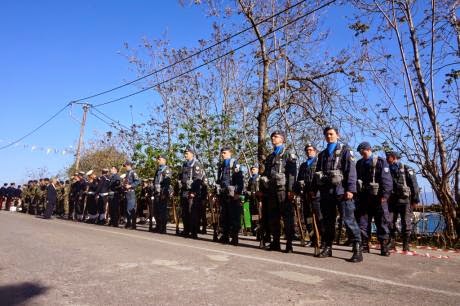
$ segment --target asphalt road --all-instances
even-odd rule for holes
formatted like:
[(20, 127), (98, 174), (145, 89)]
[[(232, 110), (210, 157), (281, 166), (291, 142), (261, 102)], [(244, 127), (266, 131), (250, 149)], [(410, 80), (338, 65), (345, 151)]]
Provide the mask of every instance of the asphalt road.
[[(152, 234), (141, 228), (136, 231), (84, 224), (56, 219), (46, 220), (23, 214), (0, 211), (0, 305), (185, 305), (299, 305), (310, 304), (333, 305), (398, 305), (458, 305), (460, 300), (460, 254), (449, 253), (449, 259), (440, 259), (394, 254), (388, 258), (379, 256), (377, 251), (366, 255), (363, 263), (356, 264), (345, 262), (351, 255), (349, 248), (335, 247), (332, 258), (320, 259), (312, 257), (312, 249), (294, 246), (295, 254), (285, 254), (257, 249), (257, 242), (249, 237), (241, 237), (241, 246), (222, 245), (211, 242), (211, 235), (201, 235), (199, 240), (185, 239), (174, 235), (172, 226), (168, 235)], [(434, 256), (442, 252), (429, 251)]]

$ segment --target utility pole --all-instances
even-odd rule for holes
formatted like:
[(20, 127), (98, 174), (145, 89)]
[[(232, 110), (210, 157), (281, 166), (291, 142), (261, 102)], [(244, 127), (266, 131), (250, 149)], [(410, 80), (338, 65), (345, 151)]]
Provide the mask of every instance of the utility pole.
[(77, 171), (79, 170), (80, 156), (81, 150), (83, 143), (83, 138), (86, 120), (87, 114), (88, 108), (89, 110), (89, 105), (87, 104), (83, 104), (83, 115), (81, 123), (79, 140), (77, 148), (76, 156), (75, 169)]

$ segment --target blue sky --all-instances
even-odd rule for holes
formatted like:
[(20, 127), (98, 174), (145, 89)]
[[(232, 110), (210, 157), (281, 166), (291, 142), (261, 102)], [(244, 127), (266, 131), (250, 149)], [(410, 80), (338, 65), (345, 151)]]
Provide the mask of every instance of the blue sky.
[[(211, 20), (206, 17), (201, 7), (193, 5), (181, 7), (177, 0), (159, 1), (140, 0), (126, 1), (97, 0), (62, 1), (2, 0), (0, 4), (0, 91), (1, 120), (0, 147), (20, 137), (37, 126), (68, 102), (121, 84), (137, 77), (128, 62), (119, 52), (123, 50), (123, 44), (137, 45), (142, 37), (159, 38), (166, 32), (173, 46), (180, 47), (197, 47), (199, 39), (208, 38), (211, 31)], [(22, 184), (28, 171), (46, 167), (53, 176), (73, 162), (74, 156), (64, 150), (76, 146), (79, 130), (79, 121), (82, 114), (81, 107), (74, 106), (71, 113), (67, 110), (36, 133), (28, 137), (15, 146), (0, 151), (0, 183), (14, 181)], [(148, 111), (149, 106), (156, 103), (154, 94), (147, 92), (127, 100), (104, 107), (103, 111), (125, 125), (131, 125), (130, 105), (133, 105), (134, 122), (146, 121), (140, 114)], [(352, 45), (352, 33), (347, 27), (346, 15), (351, 16), (350, 12), (342, 8), (331, 10), (325, 23), (332, 28), (329, 40), (337, 43), (331, 44), (330, 49)], [(94, 137), (95, 133), (104, 133), (110, 129), (105, 124), (89, 114), (85, 134), (85, 141)], [(129, 86), (119, 92), (89, 101), (94, 104), (130, 93), (138, 88)]]
[[(194, 6), (181, 7), (177, 1), (150, 1), (146, 0), (124, 1), (33, 1), (7, 1), (0, 3), (0, 101), (2, 117), (0, 121), (0, 147), (20, 137), (41, 123), (69, 101), (115, 86), (136, 77), (126, 59), (117, 52), (123, 50), (123, 43), (136, 44), (145, 36), (152, 38), (159, 37), (166, 31), (174, 46), (195, 46), (199, 38), (208, 37), (211, 21), (205, 17), (201, 9)], [(45, 167), (54, 174), (72, 162), (73, 156), (62, 152), (70, 146), (75, 146), (79, 131), (79, 123), (71, 117), (81, 118), (81, 107), (75, 106), (72, 110), (72, 117), (67, 110), (38, 132), (25, 139), (16, 146), (0, 151), (0, 181), (21, 181), (29, 170)], [(123, 103), (118, 103), (104, 109), (107, 114), (127, 125), (131, 123), (129, 104), (133, 105), (134, 121), (143, 119), (138, 117), (154, 99), (153, 94), (145, 93)], [(94, 131), (104, 132), (109, 129), (104, 123), (89, 115), (84, 139), (94, 138)], [(130, 86), (116, 95), (121, 95), (136, 89)]]

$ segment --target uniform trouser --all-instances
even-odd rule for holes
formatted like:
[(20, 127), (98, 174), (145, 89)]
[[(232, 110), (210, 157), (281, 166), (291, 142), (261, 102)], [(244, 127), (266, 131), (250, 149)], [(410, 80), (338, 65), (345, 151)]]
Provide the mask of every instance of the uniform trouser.
[(388, 203), (386, 199), (382, 200), (382, 196), (375, 196), (367, 194), (360, 194), (357, 203), (356, 215), (358, 216), (358, 220), (362, 239), (365, 243), (369, 241), (371, 236), (371, 224), (373, 218), (374, 218), (377, 231), (377, 236), (379, 241), (381, 241), (389, 239), (389, 226), (390, 216), (388, 208)]
[(69, 206), (69, 201), (68, 199), (64, 199), (63, 202), (63, 209), (64, 215), (67, 215), (68, 216), (70, 211)]
[(74, 218), (74, 213), (75, 213), (78, 200), (77, 198), (71, 198), (69, 202), (69, 218)]
[(0, 199), (0, 211), (2, 209), (4, 200), (3, 196), (1, 196)]
[(224, 194), (220, 196), (221, 209), (220, 213), (221, 223), (222, 224), (223, 236), (227, 237), (231, 236), (232, 237), (238, 235), (241, 225), (241, 215), (242, 209), (239, 200), (235, 200), (233, 197)]
[(167, 215), (167, 206), (169, 198), (168, 196), (156, 195), (154, 198), (154, 207), (153, 209), (156, 222), (156, 229), (161, 233), (166, 233)]
[(204, 203), (202, 203), (201, 207), (200, 205), (199, 222), (202, 229), (206, 229), (207, 225), (207, 220), (206, 213), (207, 205), (209, 205), (210, 204), (206, 202), (206, 204)]
[(136, 197), (135, 192), (134, 190), (130, 190), (126, 192), (126, 210), (127, 220), (128, 224), (132, 224), (133, 227), (135, 227), (136, 221)]
[(184, 227), (184, 235), (192, 234), (193, 236), (197, 234), (199, 229), (199, 223), (200, 211), (202, 203), (201, 199), (197, 196), (190, 198), (187, 193), (181, 196), (181, 215)]
[(44, 215), (45, 218), (49, 218), (51, 217), (55, 207), (56, 207), (56, 201), (47, 201), (45, 210)]
[(88, 195), (87, 198), (87, 206), (86, 204), (87, 209), (87, 213), (89, 217), (89, 219), (94, 220), (96, 220), (98, 216), (97, 215), (97, 204), (96, 200), (95, 195)]
[(109, 209), (110, 219), (110, 223), (109, 225), (118, 227), (119, 219), (120, 201), (120, 197), (119, 195), (115, 195), (110, 197), (109, 198)]
[(12, 202), (12, 198), (10, 197), (8, 197), (6, 201), (5, 210), (9, 211), (10, 209), (11, 204)]
[(338, 207), (347, 231), (348, 237), (350, 237), (353, 242), (361, 242), (361, 233), (354, 214), (355, 208), (354, 200), (343, 200), (342, 196), (338, 196), (336, 195), (325, 192), (320, 194), (320, 206), (323, 219), (323, 227), (324, 229), (322, 241), (328, 246), (332, 246), (335, 235), (335, 228), (337, 213), (337, 207)]
[(390, 224), (390, 236), (394, 239), (396, 236), (397, 229), (396, 225), (398, 217), (400, 215), (401, 223), (401, 234), (403, 239), (409, 238), (412, 230), (412, 209), (409, 203), (406, 204), (390, 202), (389, 211), (390, 209), (390, 220), (392, 220)]
[(85, 212), (85, 196), (81, 197), (83, 198), (77, 200), (76, 203), (75, 211), (76, 211), (77, 218), (81, 218), (85, 217), (83, 216)]
[(295, 232), (294, 225), (294, 209), (293, 204), (288, 201), (285, 190), (270, 190), (268, 194), (268, 217), (269, 221), (270, 231), (273, 236), (273, 240), (275, 244), (279, 243), (281, 232), (280, 219), (283, 218), (285, 237), (287, 241), (292, 241)]
[(108, 196), (99, 196), (97, 199), (97, 208), (98, 220), (101, 220), (99, 221), (105, 220), (106, 207), (108, 203)]
[(154, 218), (156, 223), (155, 214), (154, 205), (155, 197), (150, 197), (145, 201), (147, 201), (148, 211), (149, 226), (149, 230), (151, 230), (153, 227), (153, 219), (154, 221)]
[[(317, 238), (315, 234), (316, 229), (320, 232), (317, 234), (321, 234), (324, 230), (322, 227), (323, 225), (322, 216), (320, 206), (319, 196), (312, 198), (305, 192), (306, 196), (303, 200), (303, 213), (304, 221), (306, 225), (306, 228), (310, 236), (312, 241), (315, 241)], [(316, 224), (314, 225), (313, 216), (314, 214)]]

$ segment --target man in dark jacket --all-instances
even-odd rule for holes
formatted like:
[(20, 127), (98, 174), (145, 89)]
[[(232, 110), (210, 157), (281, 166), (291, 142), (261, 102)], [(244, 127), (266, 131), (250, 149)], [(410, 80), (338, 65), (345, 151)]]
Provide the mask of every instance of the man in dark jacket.
[(396, 222), (399, 215), (401, 218), (401, 231), (403, 243), (403, 251), (410, 251), (409, 244), (409, 240), (412, 229), (412, 209), (420, 202), (419, 189), (415, 173), (413, 169), (399, 161), (399, 154), (393, 151), (386, 154), (391, 173), (393, 180), (393, 191), (389, 200), (389, 205), (390, 215), (392, 215), (392, 222), (390, 227), (391, 243), (391, 247), (394, 248), (394, 242), (396, 235)]
[(382, 256), (389, 256), (390, 254), (388, 247), (389, 243), (389, 221), (388, 198), (390, 197), (393, 187), (393, 183), (388, 164), (385, 159), (372, 154), (372, 150), (371, 145), (367, 142), (363, 142), (358, 146), (357, 151), (361, 154), (362, 158), (357, 162), (356, 166), (358, 182), (357, 205), (357, 214), (363, 242), (363, 251), (369, 253), (369, 242), (371, 234), (371, 224), (373, 217), (375, 220), (375, 224), (377, 228), (377, 236), (380, 243)]
[(57, 202), (57, 195), (56, 186), (57, 180), (54, 178), (51, 179), (51, 181), (47, 178), (45, 178), (46, 188), (46, 208), (44, 214), (44, 218), (46, 219), (50, 219), (51, 217)]
[(321, 242), (321, 251), (317, 256), (321, 258), (332, 256), (332, 244), (334, 240), (337, 211), (338, 206), (341, 216), (353, 243), (353, 254), (349, 261), (352, 262), (361, 262), (363, 258), (362, 254), (361, 233), (355, 217), (355, 207), (354, 196), (356, 193), (356, 166), (353, 151), (345, 144), (338, 142), (339, 138), (338, 129), (329, 125), (323, 131), (327, 144), (327, 148), (318, 155), (318, 159), (315, 176), (315, 189), (319, 190), (320, 194), (320, 204), (321, 212), (324, 222), (324, 229), (323, 238)]

